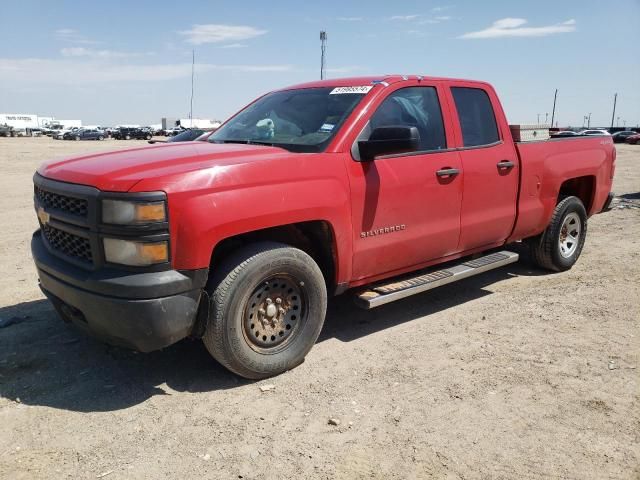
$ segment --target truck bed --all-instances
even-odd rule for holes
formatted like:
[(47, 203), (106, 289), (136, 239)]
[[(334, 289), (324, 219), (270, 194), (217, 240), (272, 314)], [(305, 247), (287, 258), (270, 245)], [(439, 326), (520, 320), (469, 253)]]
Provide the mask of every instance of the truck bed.
[[(516, 142), (515, 146), (520, 162), (520, 191), (517, 208), (517, 217), (511, 241), (518, 240), (537, 235), (542, 232), (548, 223), (557, 202), (558, 192), (562, 193), (562, 188), (566, 181), (580, 177), (588, 177), (592, 186), (588, 196), (592, 201), (585, 207), (589, 215), (600, 212), (605, 204), (612, 182), (615, 160), (615, 150), (611, 136), (587, 136), (575, 138), (561, 138), (538, 141)], [(609, 165), (607, 158), (613, 158), (613, 164)]]

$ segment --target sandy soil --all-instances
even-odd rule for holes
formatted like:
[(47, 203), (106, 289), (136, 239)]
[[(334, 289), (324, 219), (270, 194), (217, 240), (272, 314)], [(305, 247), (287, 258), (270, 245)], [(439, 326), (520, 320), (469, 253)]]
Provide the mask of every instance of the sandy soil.
[[(301, 367), (271, 380), (254, 383), (235, 378), (212, 360), (199, 341), (184, 341), (163, 351), (144, 355), (106, 346), (63, 325), (38, 289), (28, 243), (36, 222), (32, 206), (31, 176), (39, 162), (60, 155), (122, 147), (136, 142), (65, 142), (46, 139), (0, 139), (0, 226), (0, 320), (16, 317), (18, 323), (0, 329), (0, 479), (57, 478), (375, 478), (511, 478), (627, 479), (640, 477), (640, 397), (638, 364), (640, 351), (640, 146), (619, 146), (615, 190), (620, 196), (613, 211), (590, 219), (588, 239), (580, 261), (571, 271), (556, 275), (533, 269), (527, 261), (368, 312), (357, 310), (347, 296), (332, 300), (322, 336)], [(275, 385), (272, 391), (260, 392), (265, 384)], [(328, 418), (339, 419), (339, 426), (328, 425)]]

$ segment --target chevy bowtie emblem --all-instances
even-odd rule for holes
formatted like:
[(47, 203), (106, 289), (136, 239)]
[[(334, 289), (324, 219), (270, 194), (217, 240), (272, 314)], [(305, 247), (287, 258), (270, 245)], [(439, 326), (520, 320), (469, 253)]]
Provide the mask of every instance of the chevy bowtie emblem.
[(37, 215), (40, 221), (43, 225), (46, 225), (49, 221), (50, 219), (50, 215), (45, 211), (43, 207), (39, 207), (37, 211)]

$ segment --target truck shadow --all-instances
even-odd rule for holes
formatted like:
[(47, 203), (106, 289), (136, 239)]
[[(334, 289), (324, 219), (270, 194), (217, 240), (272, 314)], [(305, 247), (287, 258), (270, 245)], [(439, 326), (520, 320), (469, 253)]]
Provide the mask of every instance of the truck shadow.
[[(0, 396), (19, 403), (83, 412), (120, 410), (143, 402), (154, 395), (171, 395), (171, 391), (188, 392), (207, 392), (232, 388), (252, 383), (230, 373), (211, 358), (200, 340), (186, 340), (161, 351), (143, 354), (105, 345), (77, 331), (60, 320), (48, 301), (38, 300), (0, 308), (0, 319), (12, 318), (16, 323), (0, 329)], [(485, 287), (499, 281), (518, 276), (542, 275), (546, 272), (531, 269), (525, 264), (518, 263), (500, 269), (369, 311), (360, 310), (354, 305), (349, 293), (330, 301), (326, 322), (318, 342), (333, 338), (346, 342), (466, 303), (491, 294)]]

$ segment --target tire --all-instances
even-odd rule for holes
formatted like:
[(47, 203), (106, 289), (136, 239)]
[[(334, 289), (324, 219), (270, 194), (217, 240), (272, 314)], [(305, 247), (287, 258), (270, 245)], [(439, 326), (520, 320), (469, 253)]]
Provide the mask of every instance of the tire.
[(126, 140), (130, 140), (131, 138), (131, 136), (129, 135), (125, 135), (124, 139)]
[(562, 199), (557, 205), (553, 213), (550, 223), (542, 234), (532, 239), (529, 243), (533, 262), (539, 267), (557, 272), (569, 270), (579, 258), (585, 242), (587, 231), (587, 214), (584, 206), (580, 199), (574, 196), (570, 196)]
[(152, 137), (151, 135), (146, 135), (145, 138), (146, 140), (150, 140)]
[(75, 141), (80, 141), (80, 137), (79, 136), (75, 136)]
[(303, 251), (280, 243), (262, 242), (242, 248), (229, 257), (211, 277), (207, 286), (211, 301), (209, 316), (203, 339), (206, 348), (215, 359), (232, 372), (249, 379), (262, 379), (287, 371), (301, 364), (320, 334), (326, 313), (327, 293), (323, 275), (315, 261)]
[(103, 136), (99, 136), (98, 139), (100, 141), (104, 140), (104, 137)]

